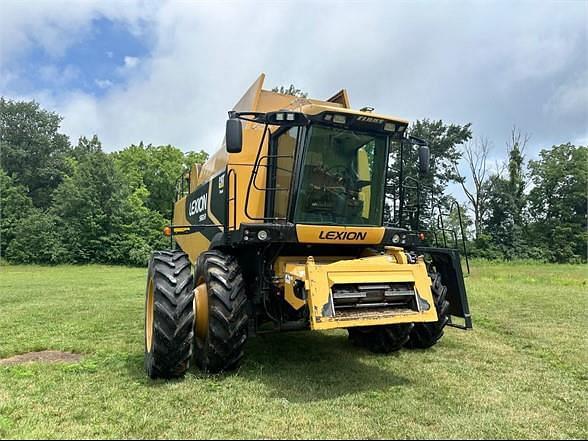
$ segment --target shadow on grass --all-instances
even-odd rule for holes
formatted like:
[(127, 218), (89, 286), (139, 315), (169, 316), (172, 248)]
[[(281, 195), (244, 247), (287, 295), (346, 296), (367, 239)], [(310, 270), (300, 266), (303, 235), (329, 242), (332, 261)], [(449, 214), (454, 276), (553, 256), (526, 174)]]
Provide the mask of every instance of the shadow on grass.
[[(246, 348), (246, 354), (243, 365), (238, 372), (212, 376), (201, 374), (195, 366), (189, 372), (197, 377), (197, 381), (211, 379), (215, 381), (225, 381), (236, 375), (242, 379), (266, 386), (273, 398), (280, 398), (293, 402), (309, 402), (331, 399), (359, 392), (390, 393), (395, 388), (408, 385), (410, 381), (406, 378), (391, 371), (378, 367), (376, 363), (362, 362), (372, 359), (397, 357), (397, 354), (385, 355), (372, 354), (362, 349), (352, 346), (348, 341), (346, 333), (294, 332), (259, 336), (250, 340)], [(127, 357), (127, 371), (130, 377), (152, 387), (159, 387), (171, 381), (180, 382), (184, 380), (149, 380), (144, 372), (142, 354)]]
[(386, 356), (372, 354), (361, 349), (353, 347), (348, 341), (346, 333), (334, 333), (299, 332), (295, 333), (267, 335), (252, 339), (249, 345), (245, 362), (238, 374), (242, 377), (269, 386), (273, 396), (296, 402), (305, 402), (330, 399), (358, 392), (370, 392), (379, 393), (408, 384), (409, 380), (399, 375), (379, 367), (372, 363), (363, 363), (361, 358), (396, 357), (394, 354)]

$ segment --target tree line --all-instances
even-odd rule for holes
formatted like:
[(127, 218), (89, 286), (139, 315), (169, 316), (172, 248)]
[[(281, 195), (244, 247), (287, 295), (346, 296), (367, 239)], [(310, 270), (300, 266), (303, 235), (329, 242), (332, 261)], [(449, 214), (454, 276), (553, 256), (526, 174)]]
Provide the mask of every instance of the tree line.
[(152, 250), (169, 247), (169, 240), (162, 235), (162, 228), (169, 223), (177, 178), (192, 164), (204, 162), (208, 155), (203, 151), (185, 153), (173, 146), (132, 145), (114, 153), (105, 153), (97, 136), (79, 139), (77, 145), (72, 145), (68, 137), (58, 132), (62, 118), (55, 113), (42, 109), (36, 102), (18, 102), (0, 99), (0, 151), (1, 157), (0, 180), (0, 255), (9, 261), (19, 263), (97, 263), (145, 265)]
[[(80, 138), (75, 146), (68, 137), (60, 132), (61, 117), (33, 102), (14, 101), (0, 98), (0, 256), (14, 263), (103, 263), (144, 265), (152, 250), (168, 247), (169, 241), (160, 233), (170, 219), (177, 178), (194, 163), (204, 163), (208, 155), (205, 151), (184, 153), (175, 146), (132, 145), (115, 152), (105, 152), (98, 137)], [(587, 219), (588, 147), (568, 143), (542, 149), (535, 160), (525, 159), (530, 137), (514, 128), (505, 145), (506, 161), (490, 164), (490, 141), (482, 138), (474, 139), (471, 125), (446, 124), (442, 121), (425, 119), (413, 123), (410, 128), (412, 134), (428, 141), (431, 154), (431, 174), (420, 178), (434, 197), (449, 226), (456, 227), (456, 213), (450, 209), (455, 198), (447, 188), (461, 186), (466, 197), (464, 214), (469, 253), (475, 256), (490, 259), (534, 259), (552, 262), (585, 262), (587, 257)], [(406, 175), (418, 175), (416, 150), (405, 150)], [(433, 215), (429, 227), (439, 228)]]

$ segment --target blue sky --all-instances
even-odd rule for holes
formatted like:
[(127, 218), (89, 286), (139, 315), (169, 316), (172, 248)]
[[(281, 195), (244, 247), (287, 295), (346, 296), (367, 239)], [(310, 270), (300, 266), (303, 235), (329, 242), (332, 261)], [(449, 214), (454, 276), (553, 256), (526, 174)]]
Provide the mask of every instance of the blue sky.
[(57, 55), (49, 53), (40, 45), (33, 45), (18, 63), (19, 79), (13, 82), (11, 92), (20, 95), (27, 95), (36, 91), (49, 89), (56, 95), (65, 94), (69, 91), (76, 90), (98, 97), (104, 96), (113, 85), (123, 86), (131, 78), (122, 74), (125, 68), (134, 67), (138, 61), (148, 56), (153, 43), (143, 35), (135, 35), (128, 30), (123, 23), (101, 17), (88, 22), (88, 31), (81, 34), (72, 46), (65, 48), (63, 53)]
[(221, 140), (226, 113), (261, 71), (267, 74), (266, 87), (293, 83), (314, 97), (326, 98), (345, 86), (355, 107), (374, 106), (377, 111), (413, 119), (429, 118), (462, 124), (472, 122), (475, 135), (488, 138), (494, 146), (492, 158), (501, 159), (513, 124), (531, 136), (527, 154), (533, 158), (541, 148), (563, 142), (588, 143), (588, 1), (493, 1), (430, 1), (206, 2), (126, 0), (122, 1), (5, 1), (0, 2), (0, 94), (11, 99), (33, 99), (64, 116), (62, 128), (72, 139), (97, 134), (108, 151), (141, 141), (158, 144), (174, 144), (185, 150), (196, 149), (215, 150)]

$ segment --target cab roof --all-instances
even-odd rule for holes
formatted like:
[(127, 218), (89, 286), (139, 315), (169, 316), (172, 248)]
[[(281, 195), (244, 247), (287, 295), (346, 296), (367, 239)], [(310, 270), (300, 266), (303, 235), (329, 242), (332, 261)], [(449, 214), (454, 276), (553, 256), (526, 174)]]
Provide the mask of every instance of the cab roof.
[(282, 110), (289, 110), (302, 112), (308, 115), (316, 115), (325, 112), (343, 113), (405, 124), (409, 123), (407, 119), (372, 112), (351, 109), (348, 95), (346, 90), (342, 89), (330, 98), (326, 100), (322, 100), (293, 96), (270, 91), (262, 89), (265, 78), (265, 74), (263, 72), (250, 87), (234, 107), (233, 110), (239, 112), (266, 112)]

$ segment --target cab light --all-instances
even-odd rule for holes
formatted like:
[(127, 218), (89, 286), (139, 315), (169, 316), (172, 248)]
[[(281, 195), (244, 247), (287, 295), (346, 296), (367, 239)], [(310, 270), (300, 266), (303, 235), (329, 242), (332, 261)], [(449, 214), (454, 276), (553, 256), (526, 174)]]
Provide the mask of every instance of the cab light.
[(395, 132), (396, 130), (396, 124), (392, 123), (385, 123), (384, 126), (384, 130), (390, 132)]
[(343, 115), (334, 115), (333, 119), (333, 123), (334, 122), (338, 124), (345, 124), (346, 122), (346, 117)]

